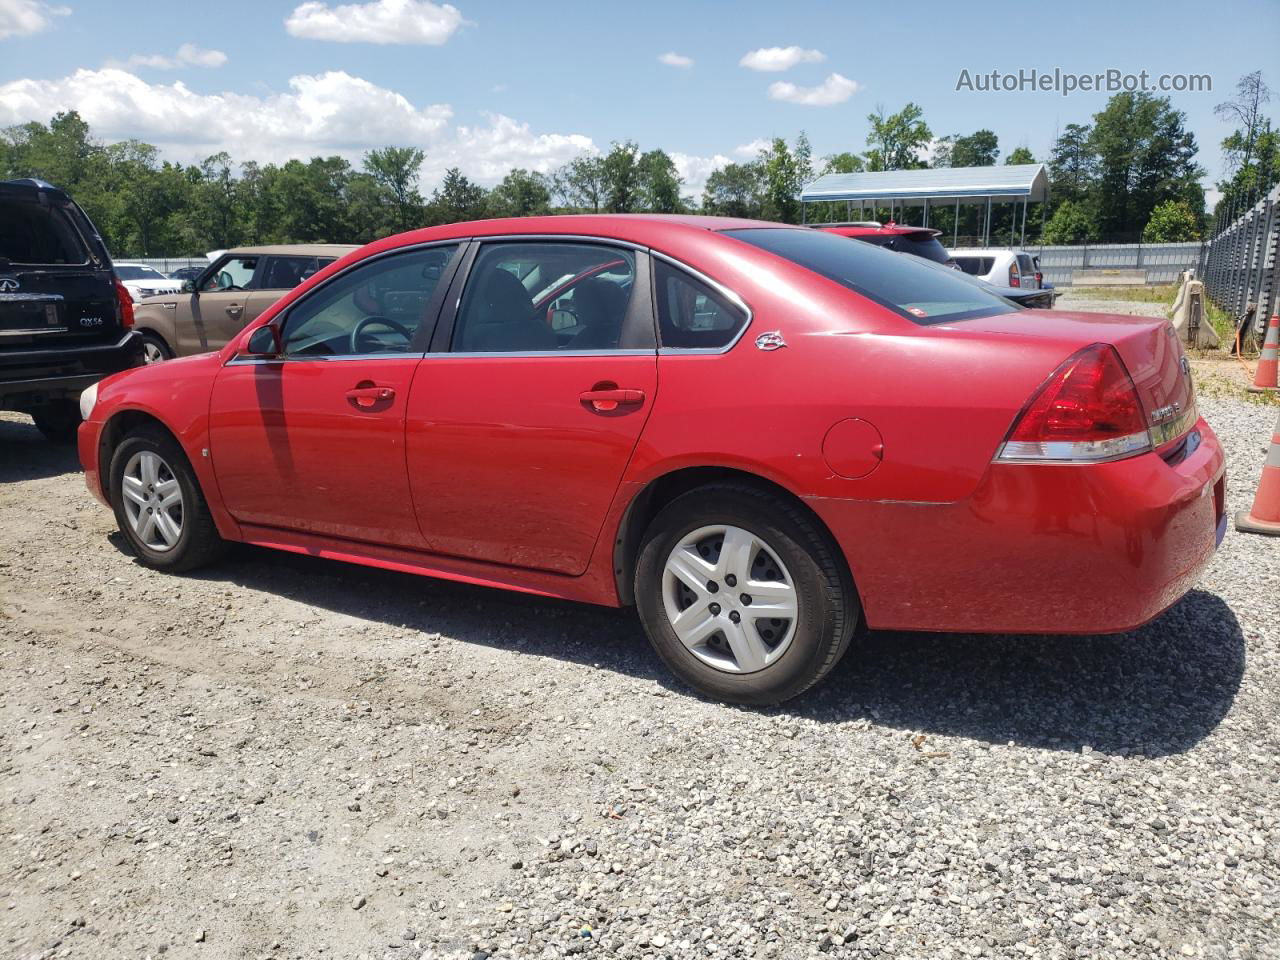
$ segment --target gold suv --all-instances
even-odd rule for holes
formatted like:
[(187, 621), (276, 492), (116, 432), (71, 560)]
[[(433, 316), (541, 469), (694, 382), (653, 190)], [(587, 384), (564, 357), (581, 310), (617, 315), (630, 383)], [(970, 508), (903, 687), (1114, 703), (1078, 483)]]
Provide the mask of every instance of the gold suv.
[(181, 293), (150, 297), (135, 307), (135, 328), (143, 339), (146, 363), (217, 350), (286, 292), (340, 257), (359, 248), (355, 245), (329, 244), (295, 244), (235, 248), (220, 255), (196, 280), (184, 282)]

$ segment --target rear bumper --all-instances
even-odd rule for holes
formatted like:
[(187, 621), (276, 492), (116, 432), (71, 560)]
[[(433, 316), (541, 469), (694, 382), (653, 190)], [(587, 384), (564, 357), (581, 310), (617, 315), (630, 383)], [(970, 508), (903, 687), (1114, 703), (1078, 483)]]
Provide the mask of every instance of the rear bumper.
[(113, 343), (57, 349), (33, 350), (0, 354), (0, 408), (27, 409), (49, 400), (74, 399), (87, 387), (108, 375), (143, 364), (142, 339), (132, 330)]
[(1224, 455), (1216, 436), (1202, 418), (1197, 424), (1200, 446), (1173, 465), (1153, 453), (1110, 463), (1081, 466), (993, 464), (972, 497), (955, 503), (941, 504), (808, 499), (841, 543), (862, 597), (867, 624), (873, 628), (998, 633), (1111, 633), (1132, 629), (1158, 616), (1191, 588), (1225, 532)]

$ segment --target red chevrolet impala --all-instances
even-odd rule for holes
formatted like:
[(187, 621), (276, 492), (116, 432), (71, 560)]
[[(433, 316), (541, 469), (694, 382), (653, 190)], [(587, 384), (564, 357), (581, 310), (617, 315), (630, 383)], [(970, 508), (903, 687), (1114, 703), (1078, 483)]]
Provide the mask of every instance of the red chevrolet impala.
[(210, 562), (232, 541), (603, 605), (635, 605), (657, 652), (682, 679), (726, 701), (770, 704), (801, 693), (835, 666), (858, 628), (1086, 634), (1127, 630), (1153, 618), (1187, 592), (1224, 532), (1224, 453), (1196, 407), (1186, 361), (1169, 323), (1146, 318), (1022, 310), (960, 277), (830, 233), (753, 221), (661, 216), (567, 216), (455, 224), (393, 236), (346, 256), (288, 294), (220, 352), (129, 370), (84, 393), (79, 446), (89, 488), (111, 508), (142, 563), (167, 572)]

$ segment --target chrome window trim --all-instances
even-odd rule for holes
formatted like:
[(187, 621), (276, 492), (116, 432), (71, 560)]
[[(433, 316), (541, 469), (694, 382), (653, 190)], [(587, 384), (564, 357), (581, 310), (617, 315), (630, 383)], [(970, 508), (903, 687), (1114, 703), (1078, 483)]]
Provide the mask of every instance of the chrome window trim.
[(634, 242), (615, 238), (575, 234), (495, 234), (493, 235), (476, 236), (468, 238), (480, 245), (497, 242), (503, 243), (524, 242), (560, 241), (618, 246), (641, 252), (648, 252), (649, 248)]
[[(350, 271), (387, 257), (439, 246), (465, 246), (471, 238), (464, 237), (429, 241), (390, 248), (362, 259), (329, 277), (288, 306), (285, 310), (272, 319), (271, 323), (278, 323), (282, 335), (288, 317), (297, 307), (337, 280), (347, 275)], [(297, 356), (281, 355), (274, 357), (260, 357), (235, 353), (223, 366), (233, 365), (291, 362), (383, 359), (403, 357), (423, 358), (424, 352), (363, 354), (357, 355), (329, 356), (319, 355)]]
[[(747, 318), (733, 339), (722, 348), (692, 348), (666, 347), (661, 344), (661, 327), (658, 304), (654, 303), (654, 313), (659, 343), (658, 355), (718, 355), (726, 353), (733, 349), (746, 333), (755, 318), (751, 308), (739, 294), (695, 268), (675, 258), (656, 250), (650, 249), (650, 255), (665, 262), (672, 267), (685, 271), (744, 311)], [(655, 301), (658, 294), (656, 271), (654, 271)]]
[(440, 352), (428, 352), (425, 357), (430, 358), (447, 357), (470, 358), (524, 358), (547, 357), (568, 358), (577, 357), (626, 356), (655, 356), (655, 350), (651, 348), (628, 348), (630, 349), (561, 351), (557, 350), (507, 352), (503, 351), (484, 352), (480, 351), (456, 352), (452, 351)]

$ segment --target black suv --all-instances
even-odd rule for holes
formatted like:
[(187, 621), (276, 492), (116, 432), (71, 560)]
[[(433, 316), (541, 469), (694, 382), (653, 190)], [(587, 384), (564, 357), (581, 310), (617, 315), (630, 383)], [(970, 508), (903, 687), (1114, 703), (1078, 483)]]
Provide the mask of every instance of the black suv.
[(132, 298), (113, 273), (112, 263), (100, 235), (83, 211), (65, 192), (37, 179), (0, 181), (0, 409), (28, 413), (45, 437), (60, 441), (72, 441), (80, 421), (78, 401), (80, 391), (107, 375), (142, 363), (142, 342), (131, 329), (133, 317)]

